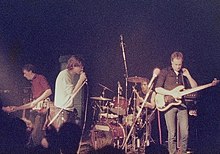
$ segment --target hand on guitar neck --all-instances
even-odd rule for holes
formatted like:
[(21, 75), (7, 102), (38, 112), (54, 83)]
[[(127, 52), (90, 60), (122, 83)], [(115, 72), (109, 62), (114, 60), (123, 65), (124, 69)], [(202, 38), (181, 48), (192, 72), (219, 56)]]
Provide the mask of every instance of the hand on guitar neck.
[(204, 85), (198, 86), (190, 89), (182, 90), (185, 88), (182, 85), (177, 87), (172, 90), (168, 91), (168, 90), (159, 89), (162, 91), (162, 90), (167, 92), (167, 95), (162, 94), (158, 93), (157, 93), (155, 98), (156, 102), (156, 106), (159, 111), (165, 111), (171, 107), (171, 106), (175, 105), (179, 105), (183, 102), (179, 99), (186, 95), (195, 92), (202, 90), (206, 88), (214, 86), (219, 83), (219, 80), (215, 79), (212, 82)]
[(14, 112), (20, 110), (31, 109), (37, 111), (39, 113), (46, 113), (49, 108), (50, 102), (49, 98), (38, 102), (35, 101), (35, 100), (31, 102), (29, 102), (23, 105), (19, 106), (10, 106), (10, 112)]

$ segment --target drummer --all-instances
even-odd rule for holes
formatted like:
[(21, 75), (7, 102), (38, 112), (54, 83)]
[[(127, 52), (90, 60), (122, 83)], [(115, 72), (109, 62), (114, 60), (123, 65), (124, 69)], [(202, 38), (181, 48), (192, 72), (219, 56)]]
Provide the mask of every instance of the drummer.
[[(150, 80), (146, 79), (142, 81), (140, 87), (141, 85), (141, 89), (137, 94), (136, 108), (138, 111), (142, 108), (140, 108), (144, 100), (147, 93), (149, 92), (149, 94), (147, 99), (144, 105), (144, 108), (142, 112), (142, 119), (144, 119), (147, 124), (148, 136), (148, 141), (150, 141), (152, 139), (151, 134), (151, 123), (155, 118), (155, 113), (154, 115), (155, 107), (155, 98), (154, 100), (156, 93), (152, 90), (150, 90), (148, 86), (149, 81)], [(147, 112), (147, 119), (149, 120), (146, 120), (146, 110)]]
[(148, 85), (149, 81), (150, 80), (146, 79), (142, 81), (140, 87), (141, 85), (141, 89), (142, 90), (138, 91), (137, 104), (137, 110), (139, 110), (141, 105), (144, 100), (145, 97), (148, 92), (149, 92), (149, 96), (147, 100), (147, 103), (146, 101), (144, 107), (146, 107), (150, 110), (148, 110), (148, 114), (150, 114), (155, 107), (156, 104), (154, 99), (156, 94), (153, 90), (150, 90), (150, 93), (149, 90)]

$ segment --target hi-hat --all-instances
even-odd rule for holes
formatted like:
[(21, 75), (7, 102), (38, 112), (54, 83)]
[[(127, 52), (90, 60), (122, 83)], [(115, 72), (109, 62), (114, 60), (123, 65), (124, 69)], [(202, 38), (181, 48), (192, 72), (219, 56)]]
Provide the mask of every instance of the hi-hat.
[(90, 97), (90, 99), (92, 99), (102, 101), (110, 101), (112, 99), (102, 97), (102, 96), (98, 97)]
[(139, 77), (137, 76), (133, 76), (135, 77), (128, 77), (128, 82), (139, 83), (146, 81), (147, 81), (147, 78)]

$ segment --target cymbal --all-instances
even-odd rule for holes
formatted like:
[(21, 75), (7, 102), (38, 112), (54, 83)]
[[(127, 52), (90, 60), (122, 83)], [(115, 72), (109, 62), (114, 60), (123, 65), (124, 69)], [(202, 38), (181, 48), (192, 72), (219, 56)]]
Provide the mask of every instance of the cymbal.
[(146, 81), (147, 81), (147, 78), (139, 77), (137, 76), (133, 76), (135, 77), (128, 77), (128, 82), (139, 83)]
[(102, 97), (102, 96), (98, 97), (90, 97), (90, 99), (92, 99), (102, 101), (110, 101), (112, 99)]

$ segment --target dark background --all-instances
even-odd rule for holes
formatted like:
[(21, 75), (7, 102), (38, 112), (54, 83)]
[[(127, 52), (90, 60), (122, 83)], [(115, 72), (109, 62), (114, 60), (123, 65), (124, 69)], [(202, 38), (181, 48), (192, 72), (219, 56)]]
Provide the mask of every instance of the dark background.
[[(220, 2), (216, 0), (207, 1), (203, 0), (198, 1), (186, 0), (171, 1), (171, 0), (162, 1), (158, 0), (120, 1), (95, 1), (91, 0), (85, 1), (78, 0), (72, 1), (68, 0), (58, 1), (59, 0), (37, 1), (32, 0), (26, 1), (1, 0), (0, 5), (0, 54), (0, 89), (6, 89), (11, 91), (8, 93), (1, 93), (1, 97), (3, 101), (4, 105), (21, 104), (23, 91), (24, 87), (28, 87), (29, 83), (22, 77), (21, 67), (27, 63), (32, 63), (37, 66), (39, 73), (43, 73), (48, 79), (54, 91), (55, 80), (60, 68), (58, 60), (60, 56), (68, 54), (80, 54), (85, 58), (86, 62), (85, 70), (88, 76), (89, 90), (89, 96), (101, 96), (102, 88), (97, 83), (101, 83), (114, 91), (114, 93), (106, 90), (105, 97), (112, 98), (117, 95), (117, 82), (120, 81), (125, 93), (124, 65), (123, 62), (122, 49), (120, 45), (120, 36), (122, 33), (125, 46), (125, 51), (128, 70), (128, 76), (138, 76), (151, 78), (154, 67), (163, 68), (170, 64), (170, 55), (173, 51), (178, 50), (182, 51), (185, 57), (184, 66), (189, 69), (191, 74), (200, 85), (209, 83), (215, 78), (219, 78), (220, 72)], [(220, 100), (219, 89), (219, 85), (202, 91), (198, 100), (198, 109), (197, 126), (200, 150), (208, 152), (212, 149), (219, 152), (220, 133), (220, 109), (219, 104)], [(132, 82), (128, 84), (128, 97), (130, 94)]]

